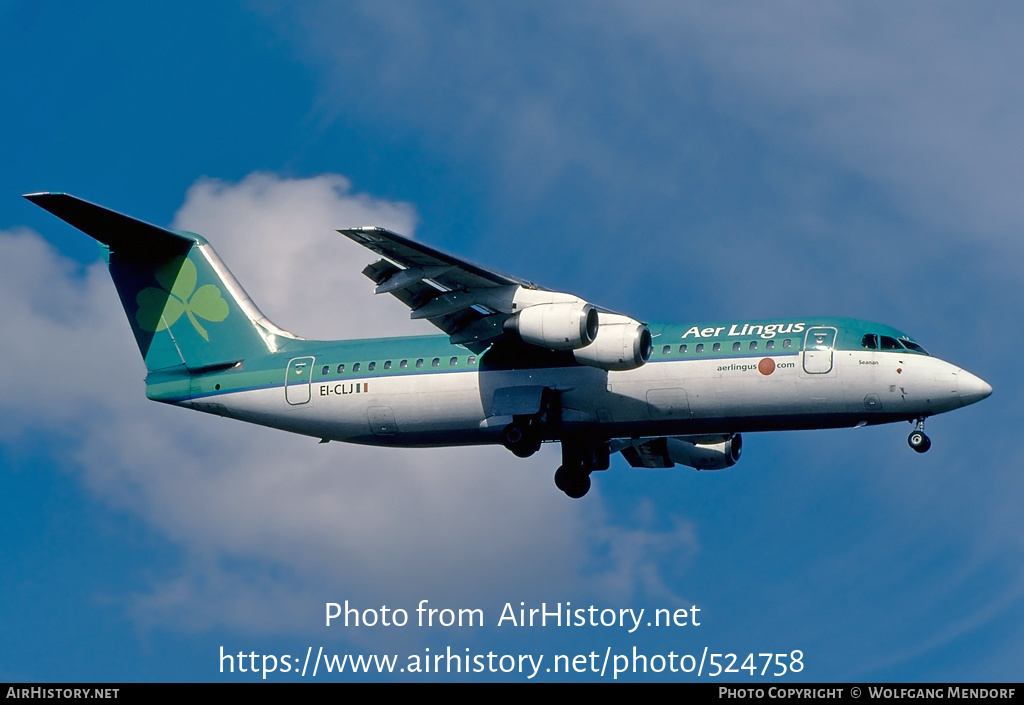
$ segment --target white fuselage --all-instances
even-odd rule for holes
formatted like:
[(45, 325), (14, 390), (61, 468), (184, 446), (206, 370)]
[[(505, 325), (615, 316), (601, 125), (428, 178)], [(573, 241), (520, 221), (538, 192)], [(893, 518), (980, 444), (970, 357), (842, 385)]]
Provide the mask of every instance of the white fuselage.
[(833, 350), (826, 361), (807, 352), (726, 359), (716, 358), (658, 359), (634, 370), (617, 372), (582, 366), (511, 370), (476, 369), (386, 376), (360, 376), (327, 382), (309, 381), (308, 400), (297, 403), (287, 400), (284, 386), (232, 393), (189, 403), (194, 408), (324, 439), (389, 446), (422, 446), (493, 443), (512, 417), (498, 417), (491, 412), (495, 390), (512, 387), (546, 387), (560, 392), (562, 421), (566, 428), (586, 428), (605, 439), (693, 434), (720, 434), (744, 431), (848, 427), (924, 417), (958, 408), (977, 400), (982, 380), (947, 362), (930, 356), (867, 350)]

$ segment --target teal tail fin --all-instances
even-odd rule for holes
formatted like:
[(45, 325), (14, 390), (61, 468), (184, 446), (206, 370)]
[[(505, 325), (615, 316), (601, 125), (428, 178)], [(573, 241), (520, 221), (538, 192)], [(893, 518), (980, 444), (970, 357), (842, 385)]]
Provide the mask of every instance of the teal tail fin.
[(201, 237), (191, 233), (170, 231), (115, 212), (66, 194), (36, 193), (24, 197), (97, 240), (105, 253), (111, 275), (147, 368), (151, 372), (184, 367), (193, 372), (230, 366), (248, 357), (277, 351), (278, 338), (296, 338), (269, 322), (255, 306), (207, 242)]

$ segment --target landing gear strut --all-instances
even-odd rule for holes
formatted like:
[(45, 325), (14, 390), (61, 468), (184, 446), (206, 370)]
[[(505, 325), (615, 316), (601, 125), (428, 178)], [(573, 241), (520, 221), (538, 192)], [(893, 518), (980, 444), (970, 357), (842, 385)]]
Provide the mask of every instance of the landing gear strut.
[(931, 446), (931, 441), (928, 436), (924, 433), (924, 419), (923, 417), (916, 420), (914, 429), (908, 437), (908, 443), (912, 449), (919, 453), (923, 453), (929, 450)]
[(578, 499), (586, 495), (591, 486), (590, 474), (594, 471), (606, 470), (610, 463), (610, 452), (607, 442), (562, 440), (563, 463), (556, 471), (554, 477), (555, 486), (571, 498)]

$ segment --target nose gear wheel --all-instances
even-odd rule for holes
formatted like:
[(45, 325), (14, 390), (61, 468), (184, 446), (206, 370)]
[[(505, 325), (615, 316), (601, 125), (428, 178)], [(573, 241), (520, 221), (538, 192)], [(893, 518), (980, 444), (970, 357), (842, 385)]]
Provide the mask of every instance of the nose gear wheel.
[(924, 432), (924, 417), (916, 419), (915, 428), (908, 437), (908, 443), (913, 450), (919, 453), (925, 453), (931, 448), (931, 440)]

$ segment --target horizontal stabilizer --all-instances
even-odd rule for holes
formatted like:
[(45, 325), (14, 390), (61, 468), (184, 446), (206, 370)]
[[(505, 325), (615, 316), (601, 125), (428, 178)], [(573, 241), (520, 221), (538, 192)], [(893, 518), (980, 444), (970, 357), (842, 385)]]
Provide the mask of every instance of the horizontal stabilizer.
[(157, 256), (179, 254), (184, 255), (197, 240), (130, 217), (64, 193), (34, 193), (23, 196), (27, 199), (95, 239), (115, 252), (130, 253), (134, 252)]

